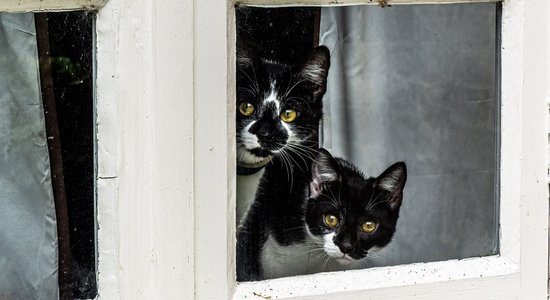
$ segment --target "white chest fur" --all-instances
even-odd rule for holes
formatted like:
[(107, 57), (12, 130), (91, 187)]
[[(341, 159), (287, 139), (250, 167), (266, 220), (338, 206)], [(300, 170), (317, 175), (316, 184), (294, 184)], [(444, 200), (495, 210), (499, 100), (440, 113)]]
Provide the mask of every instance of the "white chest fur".
[(308, 239), (305, 242), (293, 244), (289, 246), (280, 246), (275, 239), (270, 235), (266, 241), (262, 250), (260, 259), (262, 267), (262, 278), (267, 279), (276, 278), (286, 276), (292, 276), (304, 274), (308, 274), (320, 271), (317, 262), (324, 262), (326, 256), (319, 241)]
[(262, 250), (260, 258), (262, 269), (262, 278), (267, 279), (316, 273), (358, 269), (367, 267), (366, 263), (362, 261), (344, 261), (335, 259), (328, 256), (325, 248), (327, 242), (310, 234), (303, 243), (296, 243), (289, 246), (282, 246), (270, 235), (266, 241)]
[(255, 174), (247, 175), (237, 175), (237, 193), (236, 206), (237, 224), (240, 224), (254, 200), (255, 195), (261, 178), (265, 170), (266, 169), (262, 169)]

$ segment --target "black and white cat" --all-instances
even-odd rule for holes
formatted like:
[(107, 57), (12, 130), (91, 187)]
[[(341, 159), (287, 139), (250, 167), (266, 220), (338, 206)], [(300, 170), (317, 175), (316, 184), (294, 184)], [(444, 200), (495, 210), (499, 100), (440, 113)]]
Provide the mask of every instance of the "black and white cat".
[(284, 171), (272, 164), (267, 166), (257, 197), (237, 237), (237, 280), (242, 281), (256, 280), (328, 271), (352, 269), (365, 267), (369, 252), (386, 246), (391, 240), (395, 232), (407, 176), (405, 164), (401, 162), (393, 165), (376, 178), (367, 178), (350, 163), (338, 158), (333, 158), (325, 149), (320, 149), (313, 162), (310, 176), (296, 177), (291, 190), (287, 181), (282, 178)]
[(301, 64), (293, 65), (271, 61), (253, 55), (250, 49), (240, 48), (237, 54), (237, 112), (236, 120), (237, 142), (237, 218), (237, 224), (241, 223), (253, 200), (265, 167), (276, 156), (280, 157), (279, 163), (285, 170), (284, 178), (292, 182), (294, 168), (308, 169), (310, 161), (318, 147), (318, 128), (322, 113), (322, 98), (326, 90), (326, 81), (330, 64), (330, 55), (327, 47), (319, 46)]

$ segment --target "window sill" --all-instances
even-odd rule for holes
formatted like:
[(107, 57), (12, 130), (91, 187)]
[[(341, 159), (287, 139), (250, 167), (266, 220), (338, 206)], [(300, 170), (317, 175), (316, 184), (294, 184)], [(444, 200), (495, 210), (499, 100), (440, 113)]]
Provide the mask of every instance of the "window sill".
[[(375, 299), (406, 299), (421, 293), (424, 300), (432, 292), (440, 297), (443, 290), (449, 295), (443, 299), (459, 299), (468, 296), (475, 296), (479, 298), (492, 298), (505, 299), (513, 296), (518, 289), (519, 267), (506, 257), (500, 256), (484, 257), (428, 263), (423, 263), (338, 272), (326, 273), (268, 280), (256, 282), (239, 283), (232, 299), (279, 299), (283, 298), (302, 299), (317, 299), (322, 295), (330, 294), (344, 298), (362, 296), (371, 297)], [(466, 286), (470, 288), (460, 288)]]

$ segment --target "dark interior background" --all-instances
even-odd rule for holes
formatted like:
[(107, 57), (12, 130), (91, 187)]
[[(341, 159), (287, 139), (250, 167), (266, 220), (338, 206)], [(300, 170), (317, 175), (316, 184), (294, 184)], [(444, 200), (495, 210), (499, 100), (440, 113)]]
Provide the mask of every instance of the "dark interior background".
[(240, 6), (236, 8), (237, 28), (237, 44), (244, 43), (249, 47), (253, 47), (261, 57), (267, 58), (281, 62), (290, 63), (295, 63), (299, 61), (309, 54), (318, 41), (318, 33), (320, 8), (265, 8)]
[(65, 189), (68, 205), (71, 252), (72, 289), (74, 298), (94, 298), (97, 294), (95, 262), (95, 217), (94, 194), (94, 167), (93, 66), (93, 21), (95, 16), (92, 12), (75, 12), (47, 13), (50, 44), (52, 71), (60, 137), (62, 149)]

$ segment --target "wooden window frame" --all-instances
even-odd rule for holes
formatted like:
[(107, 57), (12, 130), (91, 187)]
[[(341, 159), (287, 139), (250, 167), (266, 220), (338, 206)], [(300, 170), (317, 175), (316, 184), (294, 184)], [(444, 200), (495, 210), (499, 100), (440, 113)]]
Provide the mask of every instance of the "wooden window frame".
[[(328, 5), (379, 4), (378, 0), (348, 1), (316, 0), (312, 1), (268, 0), (227, 1), (221, 0), (160, 0), (153, 3), (147, 0), (7, 0), (0, 3), (0, 11), (17, 12), (86, 9), (97, 10), (96, 33), (97, 62), (96, 87), (98, 177), (97, 181), (98, 255), (98, 279), (99, 299), (211, 299), (270, 298), (317, 299), (323, 295), (332, 299), (529, 299), (542, 299), (547, 296), (548, 260), (548, 112), (545, 100), (548, 96), (550, 36), (541, 33), (541, 28), (550, 29), (550, 3), (534, 0), (507, 0), (502, 4), (501, 37), (501, 61), (500, 254), (495, 256), (320, 274), (238, 284), (235, 280), (235, 181), (235, 31), (234, 8), (237, 3), (255, 5)], [(386, 4), (455, 3), (493, 2), (489, 1), (395, 0)]]

